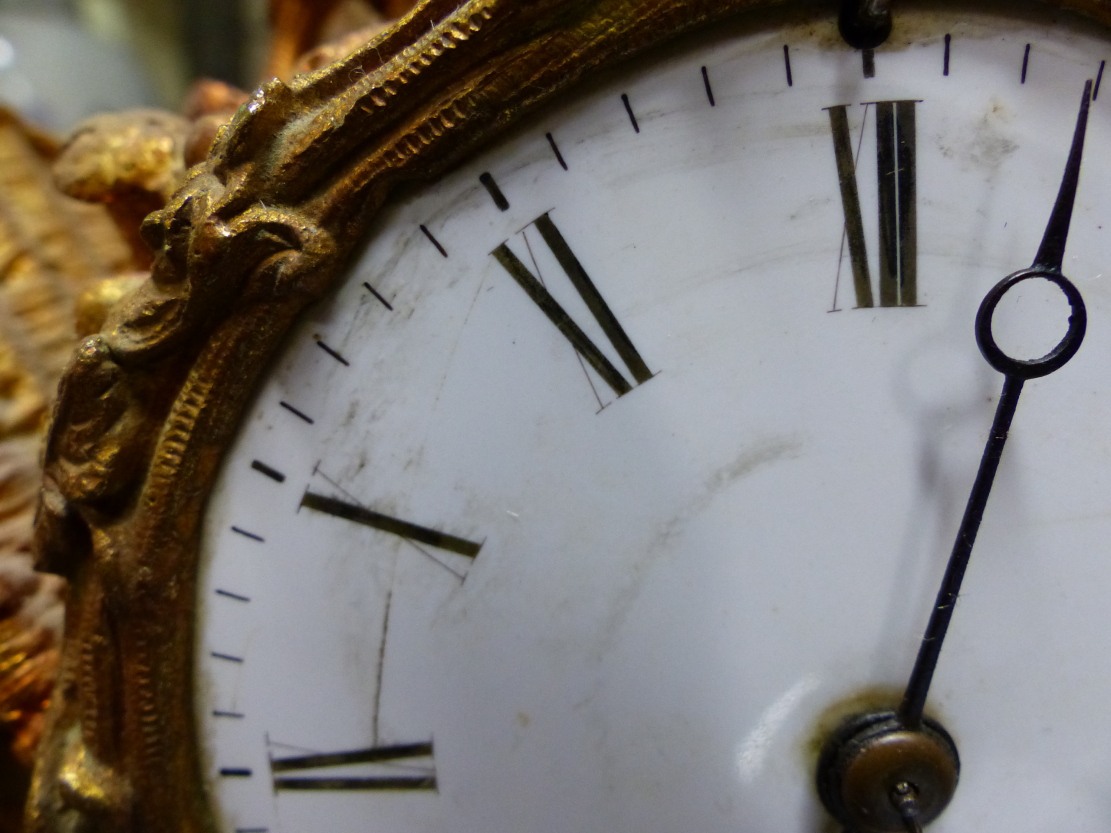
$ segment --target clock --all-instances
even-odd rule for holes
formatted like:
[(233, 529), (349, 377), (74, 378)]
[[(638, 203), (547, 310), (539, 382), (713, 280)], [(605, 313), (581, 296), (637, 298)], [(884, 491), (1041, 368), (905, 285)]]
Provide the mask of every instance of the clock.
[(860, 51), (845, 44), (831, 5), (680, 2), (510, 2), (430, 2), (343, 62), (255, 94), (170, 204), (143, 225), (157, 260), (151, 277), (76, 354), (63, 381), (48, 449), (37, 537), (42, 563), (74, 579), (63, 671), (29, 811), (32, 830), (334, 831), (829, 830), (1101, 829), (1111, 783), (1106, 616), (1109, 355), (1107, 111), (1101, 96), (1111, 4), (1089, 1), (1081, 18), (1044, 4), (900, 4), (887, 43)]

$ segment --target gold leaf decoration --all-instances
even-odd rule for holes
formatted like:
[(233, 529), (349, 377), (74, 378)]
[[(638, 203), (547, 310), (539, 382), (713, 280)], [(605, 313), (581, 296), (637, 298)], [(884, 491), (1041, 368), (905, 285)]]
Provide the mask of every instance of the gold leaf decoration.
[(59, 656), (64, 582), (33, 572), (30, 558), (34, 507), (41, 477), (39, 455), (49, 412), (61, 372), (77, 341), (73, 325), (76, 300), (103, 278), (133, 267), (133, 255), (104, 210), (63, 196), (53, 184), (51, 166), (59, 151), (53, 140), (28, 128), (12, 113), (0, 109), (0, 833), (17, 832), (33, 758), (43, 726)]

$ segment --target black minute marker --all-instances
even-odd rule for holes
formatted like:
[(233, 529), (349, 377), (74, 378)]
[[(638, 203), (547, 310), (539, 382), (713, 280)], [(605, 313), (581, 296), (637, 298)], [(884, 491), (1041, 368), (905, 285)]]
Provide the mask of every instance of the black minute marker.
[(1092, 100), (1093, 102), (1097, 100), (1106, 64), (1106, 60), (1102, 60), (1097, 75), (1093, 91)]
[(715, 100), (709, 77), (707, 67), (702, 65), (701, 72), (704, 82), (705, 89), (708, 100), (711, 106), (712, 107), (716, 106)]
[(504, 211), (508, 210), (510, 204), (505, 196), (489, 172), (485, 172), (479, 176), (480, 183), (484, 186), (499, 210)]
[(264, 543), (264, 539), (260, 536), (235, 526), (230, 526), (231, 530), (236, 533), (252, 540), (262, 543)]
[(252, 770), (248, 768), (221, 768), (219, 771), (220, 776), (225, 777), (252, 777)]
[(1031, 44), (1027, 43), (1025, 47), (1021, 76), (1021, 83), (1025, 85), (1027, 77), (1031, 48)]
[[(421, 231), (426, 237), (435, 247), (444, 258), (449, 257), (446, 251), (425, 225), (421, 224), (419, 227)], [(392, 307), (373, 289), (365, 282), (364, 286), (383, 302), (392, 311)]]
[(318, 338), (315, 341), (318, 346), (335, 359), (345, 366), (350, 366), (349, 361), (338, 352)]
[(245, 596), (221, 589), (215, 589), (215, 594), (241, 602), (250, 602), (250, 598)]
[(789, 46), (785, 44), (783, 48), (787, 82), (789, 87), (793, 85), (793, 79), (789, 53)]
[(951, 34), (946, 34), (944, 40), (944, 50), (943, 71), (943, 75), (947, 77), (950, 73)]
[(309, 424), (314, 424), (314, 420), (295, 407), (284, 401), (280, 401), (280, 406)]
[[(394, 311), (392, 305), (376, 290), (367, 282), (363, 282), (363, 286), (379, 301), (390, 311)], [(441, 249), (437, 242), (437, 248), (439, 248), (444, 257), (447, 257), (446, 253)]]
[(640, 133), (640, 129), (637, 120), (633, 111), (627, 94), (623, 93), (621, 99), (623, 103), (632, 125), (636, 133)]
[(243, 658), (216, 652), (210, 652), (210, 655), (214, 658), (236, 663), (242, 663), (244, 662)]
[(282, 483), (285, 479), (285, 475), (262, 462), (258, 460), (253, 460), (250, 467), (277, 482)]
[(568, 170), (568, 166), (564, 159), (554, 138), (551, 132), (545, 134), (551, 148), (558, 162), (564, 170)]

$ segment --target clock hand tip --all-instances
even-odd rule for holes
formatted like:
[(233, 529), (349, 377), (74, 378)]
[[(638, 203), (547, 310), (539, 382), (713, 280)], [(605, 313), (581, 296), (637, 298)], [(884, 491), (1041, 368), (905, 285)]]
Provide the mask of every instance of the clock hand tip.
[(1070, 226), (1078, 185), (1083, 156), (1089, 112), (1092, 98), (1093, 81), (1089, 78), (1085, 84), (1076, 124), (1072, 145), (1056, 201), (1032, 267), (1059, 272), (1063, 269), (1064, 253)]

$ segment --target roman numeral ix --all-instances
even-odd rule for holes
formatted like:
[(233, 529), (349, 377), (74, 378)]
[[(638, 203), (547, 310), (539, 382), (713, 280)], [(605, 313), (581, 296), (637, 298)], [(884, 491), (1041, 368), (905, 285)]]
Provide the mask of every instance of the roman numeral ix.
[(407, 521), (382, 514), (355, 504), (309, 491), (302, 496), (301, 506), (309, 509), (363, 525), (407, 539), (471, 558), (476, 558), (483, 544), (464, 539)]
[[(865, 107), (875, 107), (876, 117), (879, 236), (879, 303), (881, 307), (917, 306), (916, 101), (878, 101)], [(856, 177), (856, 163), (845, 104), (828, 108), (845, 219), (845, 230), (852, 270), (857, 307), (867, 308), (875, 306), (866, 248), (861, 206)]]
[[(627, 368), (636, 384), (644, 383), (653, 375), (582, 265), (549, 215), (545, 213), (532, 222), (535, 227)], [(583, 358), (619, 397), (627, 393), (634, 387), (597, 347), (555, 299), (536, 275), (535, 276), (503, 242), (491, 254), (538, 306)]]
[(271, 766), (274, 789), (284, 791), (392, 791), (437, 790), (434, 764), (404, 766), (411, 774), (359, 777), (291, 776), (286, 773), (361, 764), (381, 764), (398, 766), (398, 762), (419, 758), (432, 758), (434, 746), (429, 742), (379, 747), (333, 753), (314, 754), (272, 759)]

